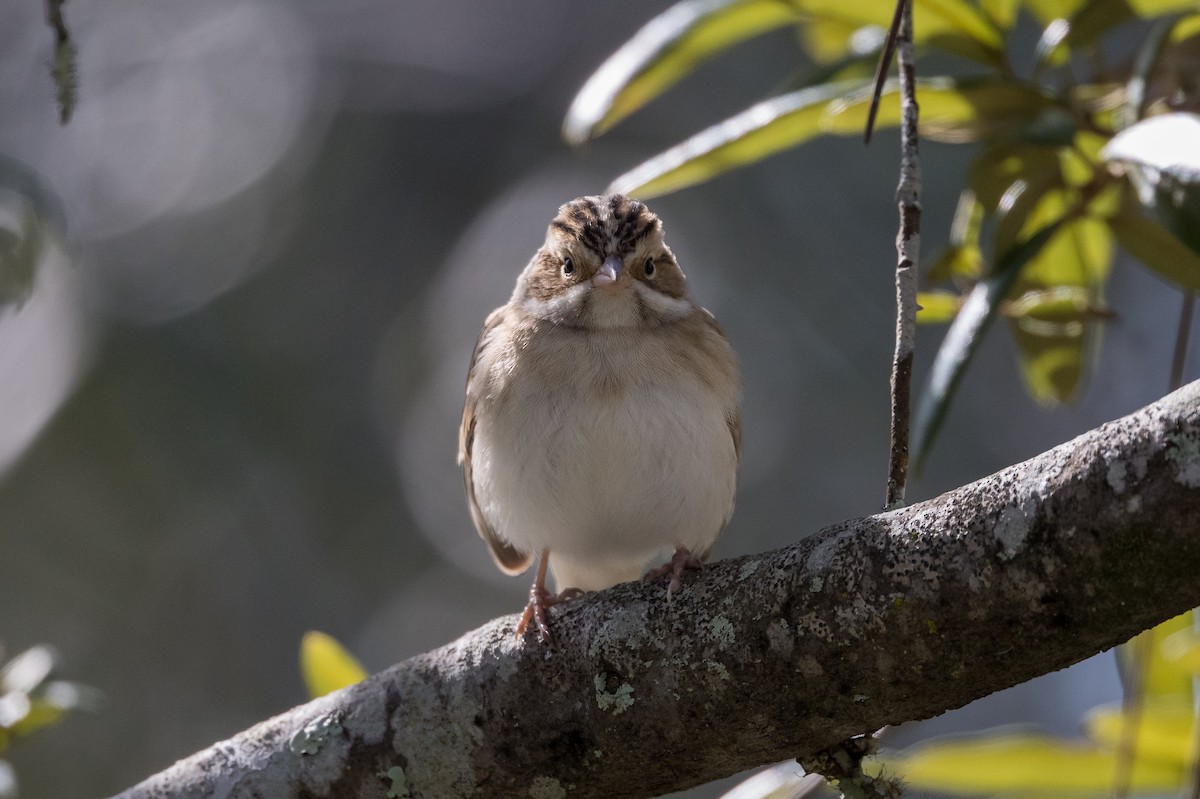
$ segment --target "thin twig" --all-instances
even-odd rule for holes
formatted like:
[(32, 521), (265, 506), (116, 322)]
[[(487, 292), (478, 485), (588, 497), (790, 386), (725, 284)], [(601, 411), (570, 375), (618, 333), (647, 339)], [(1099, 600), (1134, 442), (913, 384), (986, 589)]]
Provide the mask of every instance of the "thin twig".
[(78, 86), (77, 53), (69, 31), (66, 25), (62, 7), (66, 0), (46, 0), (46, 24), (53, 29), (55, 36), (54, 58), (51, 68), (51, 74), (56, 90), (56, 98), (59, 109), (60, 124), (67, 125), (77, 104)]
[(896, 273), (896, 341), (891, 377), (891, 434), (885, 507), (891, 509), (904, 504), (908, 471), (911, 379), (916, 333), (917, 289), (917, 268), (920, 240), (920, 195), (922, 179), (918, 151), (918, 106), (915, 95), (912, 6), (908, 0), (897, 0), (901, 20), (896, 39), (901, 99), (901, 158), (900, 179), (896, 194), (899, 211), (900, 224), (896, 242), (898, 258)]
[[(864, 144), (870, 143), (886, 76), (890, 68), (898, 37), (902, 18), (905, 14), (905, 8), (909, 9), (910, 23), (911, 25), (911, 3), (907, 0), (897, 0), (895, 11), (884, 44), (876, 69), (871, 103), (864, 132)], [(911, 28), (909, 39), (911, 43)]]
[(70, 35), (65, 23), (62, 8), (65, 0), (46, 0), (46, 22), (55, 32), (57, 44), (64, 44), (70, 41)]

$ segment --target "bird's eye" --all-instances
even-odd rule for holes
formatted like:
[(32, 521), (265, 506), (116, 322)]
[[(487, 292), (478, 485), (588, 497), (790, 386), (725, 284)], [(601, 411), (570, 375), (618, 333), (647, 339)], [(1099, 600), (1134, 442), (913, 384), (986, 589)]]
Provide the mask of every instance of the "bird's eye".
[(655, 266), (653, 258), (648, 258), (645, 263), (644, 270), (644, 274), (648, 277), (653, 276), (655, 270)]
[(563, 275), (571, 275), (574, 271), (575, 267), (572, 259), (568, 257), (564, 259), (561, 267)]

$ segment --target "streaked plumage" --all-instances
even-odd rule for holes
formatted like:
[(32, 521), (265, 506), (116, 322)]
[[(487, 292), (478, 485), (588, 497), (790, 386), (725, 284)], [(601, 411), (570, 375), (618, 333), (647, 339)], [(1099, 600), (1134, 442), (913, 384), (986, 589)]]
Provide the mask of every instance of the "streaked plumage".
[(519, 277), (511, 300), (488, 317), (474, 349), (468, 380), (459, 446), (472, 518), (501, 570), (514, 574), (527, 569), (535, 556), (546, 551), (559, 588), (597, 589), (640, 577), (651, 558), (675, 548), (705, 557), (732, 513), (740, 444), (739, 377), (734, 354), (713, 316), (690, 300), (684, 276), (663, 240), (660, 220), (641, 203), (614, 195), (581, 198), (564, 205), (549, 226), (546, 241)]

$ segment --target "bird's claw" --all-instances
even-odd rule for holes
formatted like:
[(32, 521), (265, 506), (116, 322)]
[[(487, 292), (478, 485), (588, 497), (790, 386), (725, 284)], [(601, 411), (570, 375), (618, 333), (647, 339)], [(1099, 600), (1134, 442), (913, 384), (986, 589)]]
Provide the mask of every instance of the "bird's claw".
[(682, 588), (682, 577), (686, 569), (699, 569), (703, 567), (703, 562), (685, 547), (678, 547), (668, 562), (647, 572), (643, 578), (643, 583), (648, 582), (669, 573), (671, 577), (667, 590), (667, 601), (669, 606), (673, 594)]
[(528, 602), (516, 627), (515, 637), (519, 639), (523, 636), (531, 621), (536, 624), (539, 640), (544, 643), (548, 643), (553, 640), (548, 621), (547, 612), (548, 608), (575, 598), (585, 593), (579, 588), (568, 588), (556, 594), (552, 594), (542, 586), (535, 585), (530, 589)]

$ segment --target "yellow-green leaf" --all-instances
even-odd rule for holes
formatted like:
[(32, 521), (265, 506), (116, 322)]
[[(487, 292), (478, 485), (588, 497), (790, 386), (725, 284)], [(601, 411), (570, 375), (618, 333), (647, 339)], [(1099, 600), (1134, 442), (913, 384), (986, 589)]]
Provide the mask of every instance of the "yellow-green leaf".
[(366, 671), (353, 656), (348, 653), (333, 637), (319, 631), (309, 631), (303, 637), (300, 650), (300, 661), (301, 671), (310, 697), (315, 698), (359, 682), (367, 677)]
[[(1016, 131), (1035, 120), (1040, 114), (1053, 106), (1052, 100), (1031, 84), (1007, 78), (989, 77), (965, 79), (935, 78), (917, 81), (916, 95), (920, 110), (920, 132), (922, 136), (939, 141), (959, 143)], [(821, 126), (828, 133), (858, 135), (863, 131), (874, 87), (867, 87), (831, 104)], [(900, 103), (894, 99), (898, 92), (898, 83), (890, 80), (885, 86), (876, 121), (876, 128), (899, 125), (901, 112)]]
[[(872, 91), (868, 81), (846, 81), (807, 88), (766, 100), (698, 134), (647, 161), (614, 180), (610, 189), (645, 198), (674, 191), (705, 181), (724, 172), (756, 162), (825, 133), (861, 136)], [(921, 107), (922, 135), (945, 140), (963, 141), (1029, 120), (1051, 101), (1028, 84), (1000, 79), (956, 81), (942, 78), (918, 82), (917, 97)], [(899, 105), (885, 102), (881, 106), (876, 127), (899, 124)], [(896, 94), (897, 85), (890, 81), (883, 92), (887, 98)]]
[(1056, 19), (1070, 19), (1088, 0), (1025, 0), (1024, 4), (1041, 24), (1045, 25)]
[(1124, 0), (1128, 5), (1139, 17), (1147, 18), (1185, 11), (1194, 10), (1196, 6), (1196, 0)]
[(1176, 44), (1194, 36), (1200, 36), (1200, 13), (1188, 15), (1180, 19), (1173, 27), (1170, 34), (1170, 40)]
[[(881, 758), (884, 767), (897, 774), (908, 784), (917, 788), (955, 794), (980, 795), (1016, 791), (1073, 792), (1100, 797), (1109, 795), (1116, 768), (1116, 756), (1113, 751), (1036, 734), (1010, 734), (967, 740), (949, 740), (928, 744), (897, 755)], [(1133, 764), (1130, 787), (1139, 792), (1173, 792), (1182, 784), (1184, 769), (1179, 766), (1137, 759)]]
[(918, 292), (917, 299), (919, 307), (916, 318), (918, 323), (926, 324), (933, 323), (945, 323), (951, 321), (957, 313), (962, 303), (962, 298), (957, 294), (949, 292)]
[(853, 86), (862, 86), (863, 82), (827, 84), (772, 98), (702, 132), (641, 164), (613, 181), (611, 190), (644, 198), (663, 194), (705, 181), (723, 172), (755, 162), (788, 148), (796, 146), (822, 133), (820, 122), (829, 101), (844, 94)]
[(1021, 0), (980, 0), (980, 6), (991, 18), (996, 26), (1006, 30), (1010, 28), (1016, 16)]
[[(914, 25), (914, 42), (919, 45), (926, 43), (990, 65), (999, 65), (1003, 60), (1003, 35), (992, 20), (973, 4), (959, 0), (915, 0), (914, 16), (919, 22)], [(851, 3), (840, 0), (793, 0), (809, 18), (839, 20), (859, 27), (874, 26), (886, 29), (890, 24), (895, 8), (894, 0), (857, 0)]]
[[(982, 253), (977, 245), (969, 244), (958, 246), (952, 246), (943, 251), (936, 261), (929, 267), (926, 274), (929, 282), (958, 281), (976, 280), (982, 271)], [(923, 320), (918, 313), (918, 321), (933, 321), (933, 317)]]
[(1061, 182), (1055, 147), (1015, 142), (988, 147), (973, 159), (968, 169), (968, 183), (985, 209), (992, 212), (998, 209), (1001, 199), (1014, 183), (1021, 180), (1027, 185), (1041, 185), (1047, 188)]
[(801, 17), (796, 5), (779, 0), (684, 0), (651, 20), (615, 53), (589, 78), (572, 103), (564, 123), (563, 135), (568, 142), (576, 144), (602, 133), (693, 71), (697, 65), (739, 42), (773, 29), (800, 21)]
[(1064, 221), (1059, 219), (1051, 222), (1025, 240), (1008, 250), (996, 263), (991, 273), (972, 288), (936, 353), (928, 384), (922, 392), (915, 417), (912, 439), (915, 465), (919, 470), (930, 449), (960, 382), (982, 339), (1021, 270), (1060, 229)]
[[(1195, 744), (1196, 714), (1191, 702), (1183, 699), (1171, 700), (1158, 699), (1145, 701), (1137, 715), (1137, 732), (1131, 739), (1136, 758), (1186, 769), (1195, 757)], [(1092, 709), (1084, 720), (1084, 729), (1089, 738), (1107, 749), (1118, 751), (1125, 736), (1124, 728), (1129, 721), (1119, 705)]]
[[(1028, 391), (1035, 400), (1044, 405), (1071, 402), (1077, 395), (1096, 342), (1097, 322), (1091, 320), (1090, 307), (1100, 306), (1112, 256), (1112, 234), (1104, 222), (1087, 216), (1069, 220), (1023, 269), (1014, 284), (1010, 297), (1027, 300), (1031, 307), (1010, 319), (1010, 325), (1018, 350), (1019, 365)], [(1045, 193), (1025, 220), (1022, 237), (1042, 228), (1051, 221), (1067, 218), (1076, 201), (1068, 191), (1054, 190)], [(1080, 309), (1074, 318), (1054, 318), (1049, 307), (1036, 308), (1036, 302), (1057, 295), (1060, 299), (1070, 293)], [(1061, 314), (1064, 310), (1060, 302), (1056, 310)]]
[(1200, 632), (1190, 625), (1185, 628), (1173, 632), (1162, 638), (1160, 654), (1164, 662), (1193, 677), (1200, 675)]
[(863, 30), (863, 25), (845, 20), (825, 17), (808, 20), (801, 27), (801, 38), (806, 52), (817, 64), (827, 64), (837, 61), (850, 51), (852, 39), (858, 31)]
[(1109, 219), (1108, 223), (1120, 245), (1135, 258), (1162, 278), (1178, 286), (1193, 290), (1200, 290), (1200, 255), (1156, 222), (1127, 207)]
[[(1141, 640), (1145, 642), (1150, 655), (1146, 663), (1142, 665), (1143, 674), (1140, 689), (1145, 696), (1152, 698), (1172, 698), (1190, 703), (1193, 695), (1193, 685), (1192, 674), (1179, 663), (1167, 657), (1163, 649), (1163, 642), (1175, 634), (1193, 629), (1193, 613), (1189, 611), (1166, 621), (1136, 636), (1131, 643)], [(1125, 644), (1118, 651), (1126, 668), (1136, 648)]]

